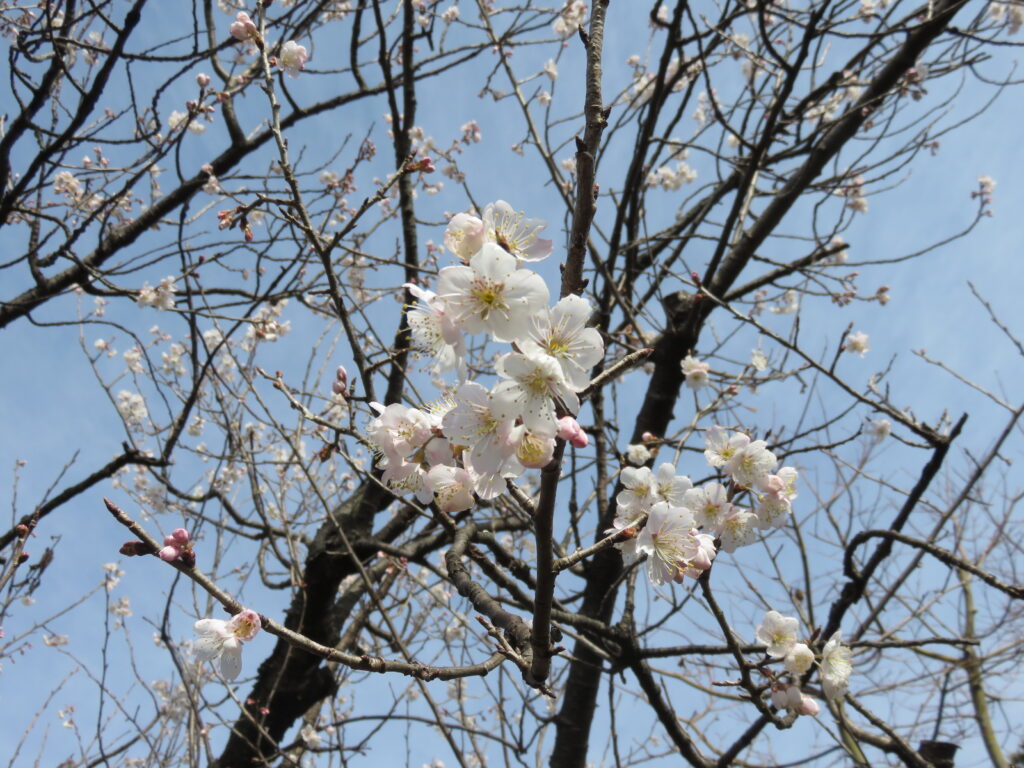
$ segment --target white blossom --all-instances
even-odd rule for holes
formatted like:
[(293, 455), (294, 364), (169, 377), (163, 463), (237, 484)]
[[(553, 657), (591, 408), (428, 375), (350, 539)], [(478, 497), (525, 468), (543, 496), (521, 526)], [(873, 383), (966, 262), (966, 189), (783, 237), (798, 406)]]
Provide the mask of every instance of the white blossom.
[(848, 683), (849, 677), (852, 672), (851, 652), (850, 648), (842, 644), (842, 635), (841, 630), (837, 630), (829, 639), (823, 649), (820, 664), (821, 678), (825, 695), (831, 700), (836, 700), (844, 697), (848, 689)]

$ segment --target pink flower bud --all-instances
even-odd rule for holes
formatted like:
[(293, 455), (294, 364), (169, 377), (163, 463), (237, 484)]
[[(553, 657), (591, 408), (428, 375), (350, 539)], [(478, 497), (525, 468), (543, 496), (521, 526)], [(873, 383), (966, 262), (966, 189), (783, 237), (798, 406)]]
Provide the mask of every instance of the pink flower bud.
[(344, 383), (340, 381), (336, 381), (332, 383), (332, 392), (337, 395), (345, 395), (346, 391), (346, 387)]
[(820, 707), (816, 700), (815, 700), (805, 695), (801, 697), (800, 707), (795, 708), (797, 712), (802, 715), (817, 716), (820, 710)]
[(176, 546), (172, 544), (169, 544), (158, 551), (158, 556), (163, 560), (170, 563), (178, 559), (182, 551)]
[(211, 78), (204, 73), (199, 73), (196, 77), (196, 82), (200, 87), (204, 88), (208, 86), (211, 82)]
[(182, 546), (184, 546), (188, 544), (190, 540), (189, 532), (183, 528), (177, 528), (171, 534), (171, 538), (177, 543)]
[(343, 382), (347, 382), (347, 371), (343, 365), (339, 365), (336, 372), (336, 377), (338, 381)]
[(258, 29), (246, 12), (242, 11), (236, 15), (236, 21), (231, 24), (229, 30), (231, 36), (240, 41), (243, 42), (249, 39), (257, 39), (259, 36)]

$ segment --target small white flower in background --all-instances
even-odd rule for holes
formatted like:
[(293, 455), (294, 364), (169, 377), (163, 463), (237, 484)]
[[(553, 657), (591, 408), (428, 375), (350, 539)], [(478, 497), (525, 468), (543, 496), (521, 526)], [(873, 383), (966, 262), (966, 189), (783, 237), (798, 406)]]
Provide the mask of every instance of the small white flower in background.
[(843, 348), (848, 352), (858, 354), (863, 358), (870, 349), (869, 343), (869, 335), (861, 331), (857, 331), (848, 335)]
[(162, 279), (157, 287), (150, 287), (148, 282), (144, 283), (136, 300), (138, 305), (142, 307), (151, 307), (161, 310), (169, 310), (174, 308), (175, 304), (174, 294), (176, 290), (174, 277), (169, 276)]
[(814, 661), (814, 653), (805, 643), (796, 643), (785, 657), (784, 662), (785, 667), (792, 675), (799, 676), (806, 672), (812, 665)]
[(195, 623), (194, 628), (198, 635), (194, 645), (195, 656), (200, 662), (211, 661), (220, 657), (220, 672), (226, 680), (234, 680), (241, 671), (241, 658), (242, 642), (253, 639), (262, 626), (259, 616), (255, 611), (244, 609), (229, 620), (209, 619), (201, 619)]
[(882, 442), (891, 434), (892, 424), (888, 419), (883, 418), (878, 420), (870, 420), (867, 425), (867, 434), (876, 442)]
[(754, 349), (751, 353), (751, 365), (754, 369), (754, 370), (759, 372), (763, 371), (767, 368), (768, 364), (767, 358), (761, 349)]
[(628, 462), (636, 466), (642, 465), (649, 461), (652, 455), (649, 449), (642, 444), (633, 444), (628, 447), (625, 453), (625, 457)]
[(298, 77), (309, 57), (306, 48), (292, 40), (285, 42), (282, 47), (279, 62), (282, 69), (294, 78)]
[(139, 374), (143, 373), (143, 369), (141, 361), (142, 355), (142, 350), (137, 346), (123, 352), (123, 358), (128, 369), (131, 373)]
[(132, 425), (139, 425), (148, 418), (148, 412), (143, 397), (139, 394), (130, 392), (126, 390), (121, 390), (117, 396), (117, 401), (116, 405), (120, 414), (127, 424)]
[(798, 619), (791, 617), (785, 617), (776, 611), (770, 610), (765, 614), (762, 624), (756, 628), (756, 639), (767, 646), (767, 654), (775, 658), (784, 658), (794, 647), (797, 641)]
[(686, 386), (694, 390), (700, 389), (709, 383), (709, 371), (710, 367), (708, 363), (704, 363), (690, 355), (689, 355), (681, 361), (681, 369), (685, 377), (685, 382)]
[(548, 59), (544, 66), (544, 73), (553, 81), (557, 79), (558, 75), (558, 71), (556, 63), (553, 59)]
[(848, 683), (849, 677), (852, 672), (851, 653), (850, 648), (842, 644), (842, 635), (841, 630), (837, 630), (831, 637), (823, 648), (820, 664), (821, 678), (825, 695), (831, 700), (836, 700), (844, 697), (848, 689)]
[(452, 5), (441, 14), (442, 19), (445, 24), (449, 24), (459, 18), (459, 10), (457, 5)]
[(553, 24), (553, 30), (555, 34), (562, 38), (566, 38), (576, 33), (577, 28), (581, 26), (586, 19), (587, 11), (587, 4), (582, 0), (566, 0), (565, 4), (558, 17)]
[(54, 192), (74, 199), (79, 197), (81, 193), (81, 185), (79, 181), (73, 174), (68, 171), (61, 171), (56, 174), (53, 184)]
[(980, 196), (989, 196), (993, 194), (996, 186), (996, 182), (990, 175), (980, 175), (978, 178)]
[(46, 646), (53, 647), (57, 647), (65, 645), (69, 642), (69, 636), (63, 635), (52, 634), (43, 636), (43, 641)]
[(311, 723), (306, 723), (300, 730), (300, 737), (307, 746), (314, 748), (320, 746), (322, 742), (322, 737), (316, 728)]
[(790, 314), (796, 312), (799, 308), (799, 294), (794, 290), (791, 289), (784, 292), (783, 296), (779, 299), (775, 306), (771, 307), (770, 311), (775, 314)]

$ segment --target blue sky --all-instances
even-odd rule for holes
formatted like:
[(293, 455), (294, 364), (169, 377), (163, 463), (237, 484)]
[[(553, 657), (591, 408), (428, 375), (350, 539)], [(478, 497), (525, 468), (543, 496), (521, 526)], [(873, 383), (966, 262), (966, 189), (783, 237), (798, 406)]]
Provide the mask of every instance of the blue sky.
[[(801, 317), (804, 349), (832, 353), (847, 323), (870, 334), (872, 348), (865, 360), (845, 355), (838, 370), (858, 386), (896, 357), (889, 377), (895, 405), (912, 405), (921, 418), (933, 422), (944, 409), (972, 414), (950, 463), (963, 466), (965, 448), (976, 456), (984, 451), (1004, 416), (989, 401), (911, 354), (919, 347), (1014, 403), (1024, 364), (968, 290), (969, 279), (1011, 328), (1019, 329), (1019, 250), (1024, 228), (1024, 183), (1014, 171), (1024, 166), (1017, 129), (1021, 110), (1011, 88), (981, 118), (945, 137), (936, 157), (921, 156), (902, 177), (902, 185), (871, 201), (868, 214), (855, 218), (845, 237), (851, 244), (851, 263), (896, 258), (967, 225), (974, 214), (978, 174), (990, 174), (998, 181), (991, 216), (969, 236), (911, 263), (859, 267), (861, 288), (890, 285), (891, 304), (859, 303), (837, 310), (827, 300), (805, 301)], [(29, 511), (78, 449), (82, 455), (67, 477), (77, 479), (115, 454), (125, 435), (115, 412), (96, 382), (87, 357), (98, 334), (95, 325), (81, 333), (77, 327), (37, 328), (21, 321), (0, 335), (0, 359), (7, 360), (0, 406), (5, 439), (0, 442), (0, 471), (9, 472), (22, 460), (15, 506), (11, 483), (0, 483), (0, 499), (17, 517)], [(110, 669), (111, 688), (122, 691), (136, 679), (129, 701), (145, 701), (145, 685), (172, 673), (165, 654), (152, 648), (150, 619), (170, 591), (170, 573), (151, 562), (119, 558), (117, 548), (128, 536), (105, 513), (99, 498), (112, 490), (105, 483), (50, 516), (28, 548), (34, 556), (57, 536), (56, 557), (33, 607), (16, 607), (3, 624), (8, 641), (28, 624), (56, 612), (103, 579), (102, 564), (119, 561), (127, 574), (111, 596), (130, 595), (135, 612), (126, 625), (138, 667), (122, 666), (127, 639), (115, 642)], [(23, 656), (5, 660), (0, 716), (10, 724), (0, 742), (10, 753), (35, 711), (46, 707), (15, 764), (56, 762), (74, 751), (71, 730), (62, 728), (56, 710), (75, 705), (77, 726), (87, 741), (95, 728), (98, 690), (85, 671), (77, 672), (57, 691), (57, 684), (79, 666), (100, 670), (106, 610), (100, 593), (52, 623), (49, 630), (72, 638), (60, 649), (36, 645)], [(477, 85), (458, 93), (435, 82), (420, 98), (418, 123), (445, 145), (470, 118), (479, 121), (485, 141), (467, 149), (462, 161), (477, 201), (503, 198), (536, 217), (561, 208), (532, 157), (519, 158), (508, 147), (524, 138), (511, 103), (477, 99)], [(293, 313), (289, 342), (272, 349), (267, 361), (299, 376), (319, 325)], [(804, 406), (793, 387), (778, 387), (749, 398), (760, 426), (786, 421)], [(647, 34), (636, 30), (632, 35), (610, 33), (606, 45), (606, 94), (629, 81), (625, 58), (644, 49), (630, 44)], [(888, 476), (906, 486), (922, 461), (895, 444), (881, 447), (880, 458)], [(143, 333), (154, 322), (178, 334), (184, 326), (166, 315), (130, 307), (110, 311)], [(171, 624), (176, 638), (189, 636), (191, 617), (202, 613), (188, 589), (178, 583), (173, 600), (183, 609)], [(440, 221), (442, 211), (462, 210), (467, 201), (451, 183), (440, 196), (422, 200), (424, 214)], [(554, 103), (580, 73), (579, 47), (571, 44), (561, 55)], [(342, 128), (357, 137), (385, 110), (380, 100), (347, 113)], [(196, 165), (224, 140), (215, 127), (185, 143)], [(439, 739), (434, 753), (396, 743), (392, 760), (411, 750), (410, 764), (448, 758)], [(553, 51), (517, 51), (513, 63), (520, 75), (539, 67)], [(954, 96), (956, 114), (972, 109), (992, 92), (971, 86)], [(263, 635), (247, 650), (244, 675), (252, 674), (272, 640)], [(1016, 51), (996, 48), (986, 73), (1009, 73)], [(965, 738), (958, 766), (982, 765), (978, 743)], [(293, 145), (337, 139), (337, 126), (292, 138)], [(75, 297), (63, 297), (44, 317), (72, 317)], [(619, 387), (623, 398), (641, 390), (643, 373), (636, 372)], [(621, 164), (610, 157), (597, 181), (612, 185)], [(615, 30), (631, 22), (622, 2), (611, 4)], [(765, 324), (786, 333), (793, 317), (764, 315)], [(397, 319), (390, 304), (381, 303), (380, 323), (390, 328)], [(382, 692), (405, 687), (405, 680), (374, 680)], [(146, 23), (169, 24), (169, 10), (162, 5)], [(740, 359), (756, 342), (749, 334), (735, 342)], [(548, 234), (561, 244), (561, 218), (552, 215)], [(442, 228), (422, 228), (420, 240), (441, 241)], [(1008, 461), (1021, 458), (1020, 433), (1006, 452)], [(540, 271), (553, 282), (558, 252)], [(732, 323), (720, 312), (711, 322), (724, 333)], [(256, 114), (263, 108), (252, 91), (245, 106)], [(389, 151), (380, 126), (374, 135), (383, 156)], [(786, 229), (799, 231), (801, 212), (794, 210)], [(314, 50), (314, 66), (330, 55), (326, 45)], [(301, 96), (314, 80), (289, 82)], [(123, 334), (116, 334), (119, 353), (131, 345)], [(823, 386), (822, 401), (827, 408), (835, 395)], [(562, 128), (567, 138), (579, 127), (573, 121)], [(262, 611), (280, 599), (263, 595)], [(598, 216), (603, 222), (611, 214), (606, 201)], [(651, 215), (672, 216), (669, 205)], [(815, 726), (802, 722), (793, 735)], [(698, 476), (704, 469), (679, 467)], [(185, 85), (173, 98), (187, 98)], [(148, 276), (155, 283), (166, 271)]]

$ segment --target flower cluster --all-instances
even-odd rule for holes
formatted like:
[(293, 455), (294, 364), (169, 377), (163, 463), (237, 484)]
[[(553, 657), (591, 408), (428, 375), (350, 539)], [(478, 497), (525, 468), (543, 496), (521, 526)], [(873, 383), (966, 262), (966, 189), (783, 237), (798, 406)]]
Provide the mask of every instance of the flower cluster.
[(674, 465), (667, 462), (661, 464), (655, 473), (648, 467), (624, 467), (620, 473), (620, 481), (624, 489), (617, 495), (617, 514), (611, 532), (636, 528), (646, 513), (646, 523), (638, 535), (619, 544), (626, 562), (633, 562), (642, 555), (647, 555), (648, 575), (653, 585), (660, 585), (667, 581), (681, 582), (684, 576), (697, 577), (711, 565), (716, 553), (713, 535), (699, 532), (692, 510), (685, 505), (686, 494), (693, 490), (692, 481), (687, 477), (676, 474)]
[(195, 555), (190, 538), (190, 533), (186, 529), (180, 528), (175, 530), (164, 538), (164, 547), (159, 550), (158, 555), (162, 560), (171, 563), (179, 560), (189, 568), (195, 565)]
[[(589, 440), (574, 417), (580, 407), (578, 394), (589, 384), (589, 370), (603, 357), (604, 347), (599, 332), (586, 325), (593, 309), (587, 299), (571, 294), (549, 307), (549, 289), (541, 276), (521, 265), (545, 258), (552, 252), (552, 242), (538, 236), (547, 224), (516, 212), (505, 201), (488, 204), (481, 218), (463, 212), (452, 217), (444, 235), (445, 246), (463, 263), (440, 269), (435, 292), (412, 284), (405, 286), (420, 303), (408, 310), (409, 327), (416, 347), (433, 358), (436, 375), (455, 371), (459, 381), (436, 406), (425, 410), (400, 404), (371, 403), (376, 415), (367, 428), (367, 437), (377, 449), (384, 482), (398, 493), (413, 493), (422, 504), (433, 500), (447, 513), (474, 507), (476, 497), (490, 500), (505, 490), (506, 478), (516, 478), (528, 468), (541, 468), (551, 461), (558, 438), (582, 449)], [(467, 335), (486, 333), (493, 341), (513, 344), (513, 349), (497, 358), (495, 369), (500, 381), (490, 389), (467, 377)]]
[[(785, 466), (774, 473), (778, 461), (762, 440), (752, 441), (748, 435), (738, 432), (729, 435), (721, 426), (707, 429), (705, 457), (711, 467), (721, 469), (731, 480), (729, 487), (715, 480), (695, 489), (688, 477), (676, 475), (673, 464), (663, 462), (655, 472), (646, 467), (624, 467), (619, 474), (624, 489), (617, 497), (617, 515), (611, 532), (638, 527), (643, 514), (648, 513), (646, 524), (636, 537), (618, 545), (628, 562), (643, 554), (648, 555), (648, 572), (652, 583), (658, 585), (667, 580), (680, 581), (683, 575), (697, 576), (709, 566), (719, 548), (730, 553), (755, 541), (759, 530), (781, 527), (791, 511), (791, 501), (796, 498), (797, 469)], [(648, 460), (651, 454), (645, 445), (634, 445), (627, 454), (627, 460), (636, 463), (630, 453), (641, 449)], [(752, 509), (744, 509), (735, 502), (745, 495)]]
[[(798, 641), (798, 620), (793, 617), (786, 617), (771, 609), (765, 614), (762, 624), (756, 628), (756, 639), (767, 646), (766, 653), (774, 660), (781, 660), (789, 679), (784, 679), (781, 674), (774, 677), (771, 692), (772, 703), (779, 709), (787, 709), (797, 714), (816, 715), (820, 711), (817, 702), (802, 692), (799, 686), (799, 680), (815, 663), (815, 654), (807, 644)], [(820, 678), (825, 696), (832, 701), (843, 699), (848, 689), (848, 682), (852, 669), (850, 648), (842, 644), (841, 631), (836, 631), (822, 649), (818, 662)]]

